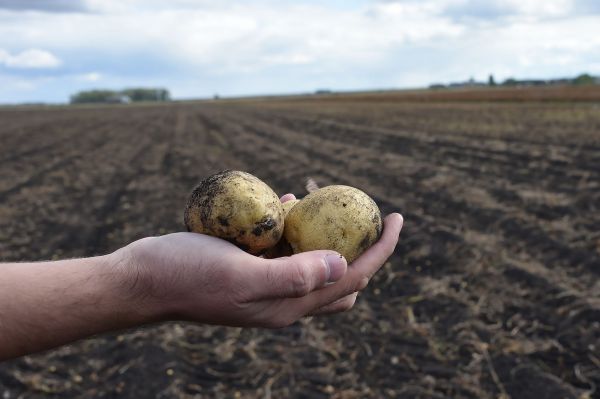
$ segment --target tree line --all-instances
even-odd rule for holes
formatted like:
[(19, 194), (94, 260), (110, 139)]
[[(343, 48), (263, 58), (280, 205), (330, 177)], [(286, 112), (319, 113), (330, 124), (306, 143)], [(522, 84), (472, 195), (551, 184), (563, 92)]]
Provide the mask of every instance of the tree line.
[(585, 73), (584, 73), (572, 78), (542, 79), (520, 79), (508, 78), (501, 83), (497, 83), (493, 75), (489, 75), (487, 82), (478, 82), (472, 78), (464, 82), (455, 82), (447, 84), (434, 83), (429, 86), (430, 89), (437, 89), (463, 87), (486, 86), (537, 86), (560, 85), (587, 85), (600, 84), (600, 77), (595, 76)]
[(118, 91), (110, 90), (93, 90), (81, 91), (72, 95), (69, 101), (73, 104), (92, 103), (119, 103), (142, 102), (161, 102), (170, 100), (170, 95), (168, 90), (161, 88), (130, 88)]

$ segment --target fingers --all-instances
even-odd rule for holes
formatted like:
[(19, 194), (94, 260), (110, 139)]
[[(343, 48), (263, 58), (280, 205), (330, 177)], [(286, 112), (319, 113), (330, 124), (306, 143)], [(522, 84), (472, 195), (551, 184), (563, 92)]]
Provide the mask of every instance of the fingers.
[(294, 194), (289, 193), (284, 195), (280, 198), (280, 200), (283, 204), (284, 203), (291, 200), (295, 200), (296, 198)]
[(357, 298), (358, 292), (354, 292), (354, 293), (346, 296), (330, 304), (324, 306), (320, 308), (315, 311), (310, 313), (311, 316), (325, 315), (338, 313), (347, 311), (351, 309), (354, 305)]
[(281, 298), (297, 298), (305, 296), (329, 283), (337, 281), (343, 277), (347, 270), (347, 264), (345, 258), (335, 252), (322, 250), (297, 254), (292, 256), (273, 259), (257, 259), (256, 263), (248, 268), (247, 278), (251, 279), (251, 291), (249, 300), (257, 300)]
[(403, 217), (397, 213), (392, 213), (385, 218), (384, 223), (384, 231), (379, 240), (357, 259), (352, 264), (352, 268), (359, 274), (370, 279), (381, 267), (392, 254), (397, 244), (403, 224)]
[(354, 292), (364, 289), (373, 275), (378, 271), (395, 249), (403, 223), (403, 219), (400, 214), (394, 213), (387, 216), (384, 221), (384, 231), (378, 242), (372, 246), (349, 266), (348, 271), (337, 283), (318, 291), (316, 291), (305, 297), (297, 300), (295, 305), (300, 307), (306, 314), (323, 307)]

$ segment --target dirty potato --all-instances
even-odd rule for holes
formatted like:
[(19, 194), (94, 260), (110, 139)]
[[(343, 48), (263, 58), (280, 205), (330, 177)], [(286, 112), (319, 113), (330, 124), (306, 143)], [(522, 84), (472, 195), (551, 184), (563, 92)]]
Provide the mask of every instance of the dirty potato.
[(294, 253), (323, 249), (330, 249), (339, 252), (350, 262), (354, 260), (374, 243), (378, 240), (382, 229), (382, 221), (380, 212), (376, 204), (367, 194), (353, 187), (340, 185), (334, 185), (321, 188), (309, 194), (291, 209), (285, 220), (284, 236), (291, 246)]
[[(283, 235), (278, 243), (274, 247), (270, 248), (265, 254), (265, 257), (270, 259), (279, 257), (288, 256), (294, 254), (290, 245), (287, 241)], [(293, 200), (289, 200), (282, 204), (283, 205), (284, 219), (289, 213), (289, 212), (300, 200), (295, 199)]]
[(278, 197), (269, 186), (255, 176), (245, 172), (228, 170), (216, 174), (207, 178), (198, 184), (191, 194), (184, 213), (184, 220), (188, 231), (210, 235), (228, 240), (247, 252), (258, 255), (277, 244), (283, 233), (284, 220), (283, 207)]
[(288, 215), (290, 211), (300, 200), (296, 199), (292, 200), (289, 200), (282, 204), (284, 215), (284, 219)]

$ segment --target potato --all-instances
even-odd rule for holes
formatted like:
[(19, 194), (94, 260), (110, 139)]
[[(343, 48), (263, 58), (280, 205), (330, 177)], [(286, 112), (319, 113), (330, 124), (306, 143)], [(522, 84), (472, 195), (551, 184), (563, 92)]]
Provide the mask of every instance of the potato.
[(285, 219), (284, 237), (289, 243), (295, 253), (321, 249), (335, 250), (344, 256), (348, 262), (352, 262), (374, 243), (378, 240), (382, 230), (382, 221), (379, 209), (373, 200), (366, 194), (360, 190), (352, 187), (340, 185), (334, 185), (321, 188), (309, 194), (292, 208)]
[(282, 205), (278, 197), (269, 186), (255, 176), (245, 172), (228, 170), (216, 174), (207, 178), (198, 184), (191, 194), (184, 213), (184, 220), (188, 231), (210, 235), (228, 240), (247, 252), (257, 255), (276, 245), (282, 236), (284, 224), (284, 215)]
[(290, 211), (300, 200), (296, 199), (292, 200), (289, 200), (283, 203), (282, 205), (284, 213), (284, 219), (288, 215)]
[[(278, 243), (273, 247), (266, 251), (265, 257), (270, 259), (279, 257), (288, 256), (294, 254), (290, 245), (287, 241), (283, 235)], [(295, 200), (290, 200), (283, 203), (284, 218), (288, 215), (289, 211), (301, 200), (293, 199)]]

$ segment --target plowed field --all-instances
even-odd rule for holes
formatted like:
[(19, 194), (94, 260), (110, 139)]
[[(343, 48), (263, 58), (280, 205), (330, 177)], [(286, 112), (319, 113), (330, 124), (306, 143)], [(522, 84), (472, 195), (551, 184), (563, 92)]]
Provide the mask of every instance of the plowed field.
[(183, 230), (182, 211), (188, 192), (203, 177), (224, 169), (243, 169), (258, 176), (280, 193), (305, 194), (304, 179), (310, 175), (321, 185), (337, 183), (357, 186), (372, 195), (384, 213), (401, 210), (406, 223), (396, 252), (348, 313), (299, 323), (282, 330), (242, 329), (172, 323), (95, 337), (62, 348), (0, 364), (0, 397), (4, 399), (48, 397), (333, 398), (570, 398), (599, 396), (600, 386), (600, 108), (599, 103), (483, 102), (402, 102), (328, 98), (326, 102), (319, 99), (188, 103), (164, 105), (0, 110), (0, 255), (3, 261), (56, 259), (107, 253), (141, 237)]

